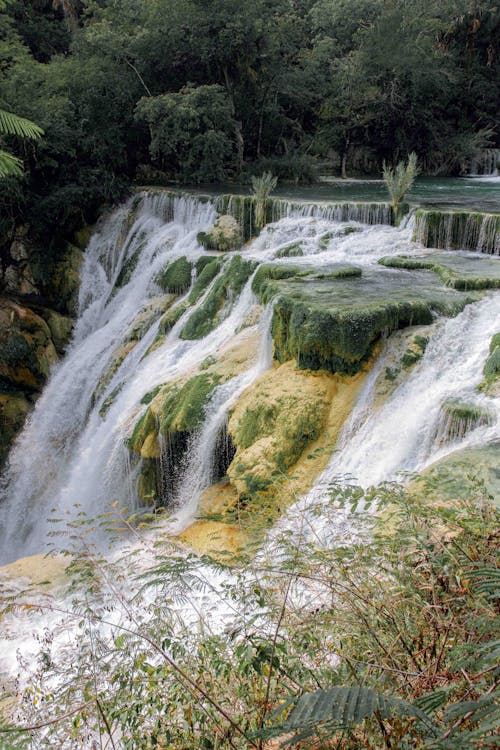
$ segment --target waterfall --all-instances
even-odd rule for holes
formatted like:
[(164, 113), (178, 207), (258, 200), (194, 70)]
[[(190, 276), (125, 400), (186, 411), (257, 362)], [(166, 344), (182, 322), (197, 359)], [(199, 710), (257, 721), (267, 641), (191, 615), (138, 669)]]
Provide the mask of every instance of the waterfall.
[(425, 247), (449, 250), (467, 250), (494, 255), (500, 255), (500, 214), (460, 211), (431, 211), (420, 209), (416, 212), (414, 239)]
[(205, 420), (201, 431), (195, 435), (189, 450), (189, 459), (183, 474), (182, 482), (176, 493), (175, 505), (178, 509), (172, 519), (171, 524), (172, 533), (179, 533), (193, 520), (201, 493), (213, 483), (213, 473), (214, 455), (219, 436), (227, 421), (229, 411), (246, 388), (250, 386), (261, 374), (271, 366), (272, 358), (272, 341), (270, 333), (272, 308), (270, 304), (265, 311), (261, 321), (262, 334), (260, 348), (256, 361), (249, 370), (233, 378), (217, 388), (206, 410)]
[(443, 406), (450, 400), (472, 402), (489, 415), (487, 419), (477, 421), (475, 429), (461, 431), (456, 437), (462, 447), (485, 444), (500, 438), (500, 403), (495, 399), (475, 392), (483, 377), (483, 367), (488, 353), (490, 340), (497, 329), (500, 316), (500, 295), (495, 294), (471, 305), (454, 318), (439, 321), (423, 356), (407, 379), (403, 381), (381, 407), (374, 408), (376, 379), (390, 360), (392, 343), (389, 341), (376, 369), (366, 384), (364, 392), (346, 425), (341, 436), (339, 447), (313, 492), (316, 496), (340, 475), (350, 475), (364, 487), (400, 478), (403, 472), (417, 472), (456, 449), (457, 442), (447, 441), (441, 447), (439, 437)]
[[(201, 338), (182, 338), (187, 323), (200, 312), (237, 253), (217, 254), (217, 270), (198, 297), (190, 298), (202, 274), (196, 274), (196, 263), (210, 255), (198, 243), (197, 234), (210, 228), (228, 201), (159, 190), (141, 192), (101, 222), (86, 252), (81, 275), (79, 314), (74, 336), (63, 361), (56, 366), (48, 384), (10, 454), (9, 466), (1, 481), (0, 546), (1, 562), (44, 550), (51, 523), (51, 508), (58, 518), (73, 519), (78, 512), (94, 517), (116, 505), (137, 509), (141, 503), (137, 489), (140, 457), (131, 458), (128, 441), (136, 424), (147, 409), (149, 395), (168, 384), (185, 382), (201, 371), (204, 361), (223, 359), (233, 340), (249, 331), (260, 340), (241, 368), (215, 385), (201, 425), (187, 435), (183, 461), (172, 468), (171, 445), (161, 438), (156, 458), (173, 495), (175, 516), (171, 528), (181, 528), (193, 517), (201, 493), (212, 481), (215, 450), (234, 403), (271, 363), (270, 309), (257, 308), (250, 277), (234, 292), (229, 288), (212, 328)], [(458, 318), (440, 323), (442, 334), (438, 333), (405, 385), (408, 389), (419, 371), (424, 381), (402, 394), (399, 402), (394, 394), (386, 411), (374, 412), (368, 395), (363, 421), (355, 411), (352, 435), (345, 432), (339, 465), (333, 460), (331, 472), (350, 472), (369, 483), (425, 463), (425, 456), (416, 457), (417, 447), (431, 456), (439, 410), (447, 399), (464, 399), (458, 384), (475, 383), (488, 332), (494, 331), (498, 302), (492, 296), (465, 310)], [(413, 217), (397, 228), (390, 226), (386, 204), (317, 204), (278, 200), (271, 206), (276, 220), (240, 250), (253, 267), (271, 261), (316, 271), (340, 264), (362, 266), (365, 283), (377, 276), (379, 286), (396, 271), (380, 270), (376, 263), (382, 256), (414, 253)], [(157, 279), (173, 262), (182, 260), (189, 273), (181, 294), (162, 294)], [(402, 424), (406, 398), (408, 403), (409, 434), (416, 434), (416, 442), (392, 437), (391, 408), (397, 416), (396, 426)], [(470, 430), (464, 439), (496, 429), (496, 422)], [(422, 393), (436, 396), (427, 410), (417, 406)], [(292, 261), (286, 254), (292, 244), (298, 245)], [(241, 196), (235, 196), (231, 209), (241, 206)], [(484, 407), (495, 416), (495, 408), (488, 403)], [(165, 312), (171, 322), (162, 329)]]
[[(106, 220), (94, 236), (87, 251), (81, 275), (80, 312), (73, 339), (63, 362), (59, 364), (10, 455), (10, 465), (2, 481), (2, 525), (0, 529), (0, 548), (3, 560), (40, 550), (50, 525), (48, 517), (53, 506), (61, 513), (71, 514), (76, 502), (84, 512), (95, 516), (114, 501), (129, 498), (128, 457), (124, 442), (128, 424), (144, 394), (160, 383), (173, 378), (205, 357), (206, 353), (197, 343), (175, 340), (177, 331), (172, 331), (168, 344), (154, 352), (141, 366), (136, 352), (126, 359), (97, 403), (93, 403), (93, 394), (112, 357), (138, 312), (158, 290), (154, 278), (166, 264), (181, 256), (196, 258), (203, 252), (196, 241), (197, 232), (210, 226), (217, 215), (213, 205), (190, 198), (154, 193), (140, 196)], [(103, 419), (99, 413), (103, 402), (117, 386), (118, 378), (122, 388)], [(211, 342), (214, 350), (230, 331), (224, 330), (213, 336)], [(126, 265), (130, 264), (130, 276), (120, 287), (117, 283)], [(137, 353), (145, 348), (147, 333)]]
[(464, 167), (464, 174), (471, 176), (494, 176), (499, 174), (500, 154), (500, 150), (496, 149), (485, 149), (469, 160)]

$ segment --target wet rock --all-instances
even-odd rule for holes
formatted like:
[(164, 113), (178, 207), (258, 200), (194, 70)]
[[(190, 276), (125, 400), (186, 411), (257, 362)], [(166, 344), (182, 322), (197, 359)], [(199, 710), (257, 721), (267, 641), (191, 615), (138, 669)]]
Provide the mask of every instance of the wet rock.
[(229, 214), (224, 214), (217, 219), (212, 229), (207, 232), (200, 232), (197, 237), (199, 243), (209, 250), (228, 251), (239, 249), (243, 241), (243, 233), (239, 221), (234, 217)]

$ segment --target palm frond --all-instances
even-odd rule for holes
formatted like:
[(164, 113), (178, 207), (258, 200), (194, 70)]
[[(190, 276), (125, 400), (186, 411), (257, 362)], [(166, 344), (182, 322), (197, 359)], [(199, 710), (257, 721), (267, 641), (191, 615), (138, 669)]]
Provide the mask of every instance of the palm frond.
[(0, 150), (0, 178), (11, 176), (18, 176), (22, 174), (22, 164), (21, 160), (7, 152)]
[(43, 135), (44, 131), (38, 126), (29, 120), (4, 110), (0, 108), (0, 133), (35, 139)]

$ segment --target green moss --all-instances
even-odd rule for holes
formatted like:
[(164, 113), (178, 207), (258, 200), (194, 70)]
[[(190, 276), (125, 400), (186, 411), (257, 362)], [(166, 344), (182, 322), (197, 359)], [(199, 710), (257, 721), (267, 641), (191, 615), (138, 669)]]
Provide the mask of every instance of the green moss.
[(156, 276), (155, 281), (161, 287), (164, 292), (176, 294), (183, 294), (190, 288), (192, 279), (192, 266), (185, 256), (177, 259)]
[(305, 270), (298, 266), (294, 266), (263, 264), (257, 270), (252, 283), (252, 289), (254, 293), (258, 295), (263, 303), (269, 302), (273, 295), (274, 291), (274, 287), (270, 286), (268, 282), (273, 281), (294, 278), (298, 278), (302, 275), (308, 275), (313, 272), (310, 270)]
[(202, 260), (208, 260), (208, 263), (204, 263), (198, 271), (198, 275), (189, 296), (189, 303), (194, 304), (201, 296), (207, 287), (219, 272), (221, 265), (221, 260), (213, 257), (214, 256), (207, 256)]
[(378, 261), (381, 265), (392, 268), (407, 270), (429, 270), (437, 274), (446, 286), (461, 291), (492, 289), (500, 288), (500, 276), (488, 275), (488, 271), (485, 268), (485, 275), (473, 275), (458, 268), (453, 268), (451, 264), (455, 261), (449, 260), (450, 265), (446, 265), (442, 262), (438, 262), (431, 257), (389, 256), (383, 258)]
[(491, 383), (500, 377), (500, 332), (493, 336), (490, 343), (489, 354), (484, 366), (483, 373), (488, 383)]
[(282, 248), (277, 252), (276, 257), (300, 257), (304, 255), (301, 243), (299, 242), (295, 242)]
[(271, 434), (275, 428), (275, 422), (278, 415), (279, 411), (276, 405), (268, 406), (264, 403), (258, 403), (254, 408), (246, 409), (238, 424), (234, 438), (237, 445), (243, 449), (250, 447), (256, 440)]
[(245, 260), (239, 255), (235, 255), (224, 268), (220, 276), (215, 283), (203, 304), (189, 318), (180, 335), (181, 338), (189, 340), (202, 338), (215, 328), (222, 318), (224, 307), (230, 299), (234, 299), (239, 295), (253, 270), (255, 266), (254, 262)]
[(319, 279), (334, 279), (351, 278), (362, 277), (362, 269), (358, 267), (352, 266), (348, 266), (328, 272), (314, 274), (312, 278)]
[(158, 501), (161, 496), (161, 472), (158, 459), (142, 459), (140, 469), (138, 484), (138, 494), (142, 501), (147, 505), (157, 505)]
[(220, 381), (220, 376), (204, 373), (190, 379), (181, 388), (175, 387), (171, 389), (161, 406), (159, 417), (160, 432), (165, 435), (171, 432), (194, 432), (203, 422), (206, 405), (213, 391)]
[(400, 372), (401, 371), (397, 368), (393, 368), (395, 369), (388, 367), (385, 368), (385, 379), (391, 381), (391, 382), (396, 380)]
[(364, 360), (369, 356), (373, 344), (383, 333), (414, 325), (429, 325), (433, 320), (434, 313), (455, 314), (475, 297), (445, 290), (428, 275), (413, 274), (411, 284), (397, 276), (366, 269), (362, 276), (344, 277), (344, 272), (329, 271), (320, 278), (311, 274), (297, 277), (293, 269), (276, 266), (276, 270), (264, 267), (257, 272), (254, 285), (264, 303), (274, 299), (272, 329), (275, 357), (281, 362), (296, 358), (301, 368), (353, 374), (359, 370)]
[[(174, 495), (180, 477), (184, 458), (189, 446), (191, 436), (202, 424), (205, 413), (205, 408), (215, 388), (220, 381), (220, 377), (204, 373), (192, 378), (182, 385), (170, 384), (157, 387), (143, 397), (142, 403), (149, 405), (138, 420), (128, 441), (128, 449), (141, 456), (140, 475), (138, 485), (138, 493), (143, 502), (157, 505), (168, 502)], [(166, 446), (160, 461), (161, 444)]]
[(142, 447), (149, 434), (157, 432), (158, 426), (157, 421), (152, 411), (148, 408), (138, 420), (128, 441), (128, 447), (132, 450), (140, 453)]
[(150, 403), (153, 399), (158, 394), (162, 387), (160, 384), (143, 396), (140, 403), (146, 405)]
[(462, 438), (475, 428), (491, 424), (492, 420), (492, 416), (488, 410), (478, 405), (460, 401), (450, 400), (444, 403), (441, 408), (441, 417), (438, 426), (437, 435), (437, 439), (440, 444), (452, 442)]
[(414, 344), (417, 346), (421, 349), (422, 353), (424, 353), (427, 347), (429, 340), (429, 338), (425, 336), (417, 335), (416, 335), (413, 340)]
[(403, 367), (408, 368), (415, 364), (420, 360), (422, 356), (422, 352), (417, 352), (411, 349), (407, 349), (403, 355), (401, 360)]
[(0, 392), (0, 469), (2, 468), (7, 459), (10, 448), (16, 436), (21, 429), (32, 406), (24, 394), (17, 392)]
[(211, 255), (201, 255), (197, 260), (195, 265), (196, 269), (197, 275), (201, 274), (205, 267), (214, 261), (218, 261), (217, 256)]
[(122, 266), (115, 282), (114, 289), (116, 290), (125, 286), (130, 280), (137, 266), (142, 249), (142, 245), (137, 248), (131, 256), (123, 262)]

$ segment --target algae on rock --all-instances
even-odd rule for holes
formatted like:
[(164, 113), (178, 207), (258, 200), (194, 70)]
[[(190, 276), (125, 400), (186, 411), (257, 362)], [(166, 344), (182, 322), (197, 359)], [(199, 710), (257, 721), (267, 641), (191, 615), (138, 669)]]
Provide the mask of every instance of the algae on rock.
[(214, 390), (221, 380), (218, 375), (204, 372), (191, 378), (182, 384), (174, 383), (159, 387), (142, 399), (148, 406), (136, 423), (128, 440), (128, 446), (131, 451), (141, 457), (140, 476), (138, 492), (143, 501), (157, 505), (168, 503), (172, 498), (181, 474), (181, 468), (191, 437), (202, 424), (206, 407)]
[(196, 309), (187, 321), (180, 335), (181, 338), (189, 340), (203, 338), (223, 320), (229, 304), (240, 294), (255, 266), (254, 262), (245, 260), (239, 255), (235, 255), (225, 265), (220, 275), (214, 283), (202, 305)]

